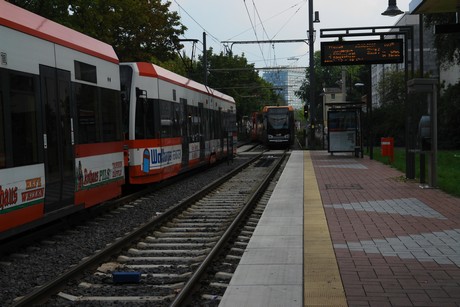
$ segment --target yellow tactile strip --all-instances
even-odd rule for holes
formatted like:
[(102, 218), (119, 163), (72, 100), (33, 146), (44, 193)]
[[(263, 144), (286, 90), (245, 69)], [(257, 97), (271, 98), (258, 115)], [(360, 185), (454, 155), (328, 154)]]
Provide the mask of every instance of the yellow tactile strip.
[(330, 235), (312, 162), (310, 152), (304, 151), (304, 262), (304, 306), (347, 306), (346, 299)]

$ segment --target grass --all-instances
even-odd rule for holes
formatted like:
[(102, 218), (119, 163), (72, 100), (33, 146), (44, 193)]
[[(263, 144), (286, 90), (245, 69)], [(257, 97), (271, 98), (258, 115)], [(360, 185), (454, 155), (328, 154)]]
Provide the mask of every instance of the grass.
[[(454, 151), (440, 150), (438, 151), (437, 168), (437, 187), (449, 194), (460, 198), (460, 150)], [(380, 147), (374, 147), (373, 156), (375, 160), (380, 161), (393, 167), (405, 173), (405, 148), (395, 148), (394, 153), (394, 160), (391, 164), (388, 157), (382, 157)], [(419, 159), (420, 155), (416, 153), (416, 160), (415, 164), (416, 172), (416, 180), (419, 181), (420, 175), (420, 164)], [(426, 164), (425, 168), (426, 172), (424, 181), (428, 183), (428, 163), (429, 155), (426, 155)]]

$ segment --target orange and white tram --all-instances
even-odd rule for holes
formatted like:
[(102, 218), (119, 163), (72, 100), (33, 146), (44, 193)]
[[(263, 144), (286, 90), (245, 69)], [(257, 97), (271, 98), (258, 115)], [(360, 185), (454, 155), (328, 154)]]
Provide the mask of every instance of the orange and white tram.
[(0, 222), (0, 234), (31, 222), (43, 220), (45, 216), (61, 216), (82, 208), (91, 206), (120, 195), (124, 179), (123, 156), (123, 138), (119, 92), (120, 86), (118, 58), (111, 46), (0, 0)]
[(219, 159), (236, 153), (236, 149), (233, 145), (236, 137), (236, 116), (235, 103), (233, 98), (210, 88), (150, 63), (121, 63), (120, 68), (123, 114), (127, 135), (126, 142), (129, 153), (127, 162), (128, 168), (127, 175), (130, 184), (142, 184), (160, 181), (203, 164), (212, 163)]
[(116, 54), (111, 46), (32, 13), (0, 0), (0, 240), (47, 222), (120, 196), (124, 184), (144, 184), (160, 181), (201, 165), (209, 163), (236, 153), (236, 110), (233, 98), (150, 63), (120, 63)]

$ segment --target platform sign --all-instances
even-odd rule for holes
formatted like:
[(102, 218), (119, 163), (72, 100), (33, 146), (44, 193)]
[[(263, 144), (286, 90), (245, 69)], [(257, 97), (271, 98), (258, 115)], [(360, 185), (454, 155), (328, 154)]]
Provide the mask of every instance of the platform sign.
[(339, 65), (350, 65), (373, 64), (401, 63), (404, 61), (403, 52), (403, 39), (386, 39), (384, 40), (371, 40), (323, 42), (321, 44), (321, 64), (326, 66)]
[(357, 135), (359, 127), (358, 122), (359, 118), (358, 115), (357, 110), (329, 110), (327, 115), (328, 117), (328, 136), (328, 152), (354, 152), (358, 146), (357, 139)]

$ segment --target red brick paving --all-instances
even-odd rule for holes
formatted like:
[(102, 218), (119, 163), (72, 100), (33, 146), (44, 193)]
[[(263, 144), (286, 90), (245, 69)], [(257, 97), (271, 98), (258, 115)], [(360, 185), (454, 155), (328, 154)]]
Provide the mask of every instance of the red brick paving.
[[(365, 158), (356, 158), (351, 155), (331, 155), (323, 151), (312, 151), (311, 155), (329, 227), (333, 244), (344, 244), (366, 240), (390, 238), (456, 229), (460, 229), (460, 199), (448, 195), (437, 189), (421, 189), (417, 182), (404, 180), (404, 174), (381, 163)], [(420, 261), (416, 259), (403, 259), (398, 256), (384, 256), (379, 253), (356, 251), (341, 247), (335, 250), (340, 271), (349, 306), (460, 306), (460, 268), (455, 264), (439, 264), (434, 261)], [(333, 205), (405, 198), (416, 198), (448, 219), (429, 218), (406, 215), (359, 211), (327, 206)], [(357, 164), (361, 164), (367, 168), (352, 168)], [(348, 165), (348, 168), (341, 168), (340, 165)]]

